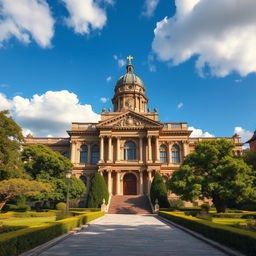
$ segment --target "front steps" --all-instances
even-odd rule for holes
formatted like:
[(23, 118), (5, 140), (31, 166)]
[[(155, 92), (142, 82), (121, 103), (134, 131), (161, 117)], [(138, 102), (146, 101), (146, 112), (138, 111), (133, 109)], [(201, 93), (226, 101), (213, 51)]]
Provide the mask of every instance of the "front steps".
[(152, 213), (148, 197), (147, 196), (135, 195), (127, 195), (123, 196), (115, 195), (116, 196), (112, 196), (108, 212), (110, 214), (150, 214)]

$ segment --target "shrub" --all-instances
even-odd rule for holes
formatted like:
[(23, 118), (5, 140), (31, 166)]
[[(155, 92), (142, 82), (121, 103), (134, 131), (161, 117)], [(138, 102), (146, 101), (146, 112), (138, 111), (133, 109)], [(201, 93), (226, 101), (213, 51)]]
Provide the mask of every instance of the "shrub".
[(17, 205), (13, 204), (6, 204), (3, 209), (3, 211), (12, 211), (17, 210)]
[(88, 207), (91, 208), (100, 208), (103, 201), (104, 198), (105, 200), (107, 205), (109, 197), (107, 186), (103, 177), (100, 173), (96, 173), (92, 181), (92, 183), (89, 195), (88, 196)]
[(57, 204), (56, 205), (56, 209), (59, 210), (63, 211), (66, 210), (66, 203), (62, 202), (61, 202)]
[(210, 205), (206, 203), (205, 203), (201, 205), (200, 208), (207, 213), (208, 213), (210, 209)]
[(32, 212), (34, 211), (26, 212), (16, 212), (11, 211), (4, 213), (0, 213), (0, 219), (5, 219), (13, 217), (23, 218), (32, 217), (43, 217), (56, 216), (56, 212), (55, 211), (43, 212)]
[(170, 208), (175, 209), (179, 209), (180, 207), (184, 207), (184, 202), (180, 199), (170, 199), (169, 202)]
[(188, 216), (180, 215), (176, 213), (170, 212), (159, 212), (159, 215), (192, 230), (193, 230), (211, 239), (215, 240), (220, 243), (238, 250), (250, 256), (254, 256), (256, 249), (256, 233), (251, 231), (243, 230), (225, 225), (219, 224), (196, 218)]
[(30, 227), (25, 229), (19, 230), (12, 232), (6, 234), (0, 235), (0, 256), (16, 256), (37, 246), (50, 240), (67, 232), (76, 227), (78, 227), (104, 215), (104, 212), (96, 212), (94, 213), (88, 213), (74, 217), (69, 218), (50, 223), (43, 224), (39, 226)]
[(151, 201), (153, 205), (155, 204), (155, 200), (158, 199), (159, 206), (162, 208), (164, 208), (169, 207), (169, 203), (167, 199), (167, 192), (166, 185), (164, 184), (162, 176), (157, 171), (152, 182), (150, 191), (150, 195)]

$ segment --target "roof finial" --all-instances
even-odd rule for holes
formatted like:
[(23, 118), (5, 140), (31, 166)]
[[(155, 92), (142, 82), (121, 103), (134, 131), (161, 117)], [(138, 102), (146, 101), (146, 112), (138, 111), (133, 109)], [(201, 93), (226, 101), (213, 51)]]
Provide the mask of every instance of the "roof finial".
[(127, 55), (127, 58), (129, 62), (128, 64), (132, 64), (132, 62), (130, 62), (134, 59), (133, 58), (130, 54), (128, 57)]

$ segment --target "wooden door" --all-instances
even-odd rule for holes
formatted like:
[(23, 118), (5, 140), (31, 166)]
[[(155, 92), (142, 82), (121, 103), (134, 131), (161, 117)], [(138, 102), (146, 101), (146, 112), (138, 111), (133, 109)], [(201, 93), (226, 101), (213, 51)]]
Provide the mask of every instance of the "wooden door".
[(123, 183), (123, 194), (126, 195), (136, 195), (137, 193), (137, 183), (136, 176), (133, 174), (129, 173), (124, 176)]

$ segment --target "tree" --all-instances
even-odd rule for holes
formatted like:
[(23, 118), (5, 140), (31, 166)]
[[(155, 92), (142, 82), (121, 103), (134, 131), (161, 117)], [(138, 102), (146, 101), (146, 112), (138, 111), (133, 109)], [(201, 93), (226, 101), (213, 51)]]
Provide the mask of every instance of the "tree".
[(88, 199), (88, 207), (91, 208), (100, 208), (103, 201), (104, 198), (106, 200), (106, 204), (108, 203), (109, 195), (107, 187), (105, 181), (103, 177), (100, 173), (96, 173), (92, 181), (92, 183)]
[(12, 179), (0, 181), (0, 211), (8, 200), (9, 200), (20, 194), (28, 196), (32, 196), (44, 191), (51, 191), (51, 187), (49, 184), (45, 184), (41, 182), (28, 180), (26, 179), (14, 178), (16, 179)]
[(47, 146), (40, 144), (33, 145), (25, 147), (22, 153), (22, 159), (24, 162), (24, 167), (28, 174), (30, 174), (35, 180), (39, 174), (48, 174), (52, 177), (59, 178), (64, 178), (66, 171), (72, 169), (72, 164), (69, 159), (65, 157), (58, 152), (54, 151)]
[(170, 207), (169, 206), (169, 205), (167, 197), (167, 192), (166, 185), (164, 184), (162, 176), (161, 177), (160, 173), (156, 172), (156, 173), (153, 180), (151, 185), (150, 194), (151, 201), (154, 205), (155, 204), (155, 200), (158, 199), (159, 206), (162, 208)]
[(0, 112), (0, 180), (8, 179), (11, 178), (15, 178), (26, 177), (26, 175), (22, 168), (22, 162), (20, 156), (21, 144), (23, 141), (23, 137), (21, 128), (17, 125), (15, 121), (9, 116), (9, 111), (5, 110)]
[[(256, 172), (256, 149), (252, 150), (251, 150), (245, 153), (243, 157), (244, 161), (249, 165), (252, 166), (252, 167), (254, 170)], [(256, 174), (255, 172), (255, 176)]]
[(180, 169), (174, 172), (168, 183), (168, 188), (176, 194), (181, 196), (181, 199), (188, 201), (193, 201), (197, 199), (202, 199), (206, 198), (212, 200), (218, 212), (225, 212), (226, 206), (228, 200), (234, 200), (238, 202), (250, 197), (255, 197), (255, 192), (253, 188), (253, 183), (255, 179), (253, 175), (252, 170), (243, 160), (235, 157), (232, 152), (234, 145), (232, 142), (225, 139), (217, 139), (215, 140), (205, 140), (197, 143), (195, 147), (195, 151), (187, 156)]

